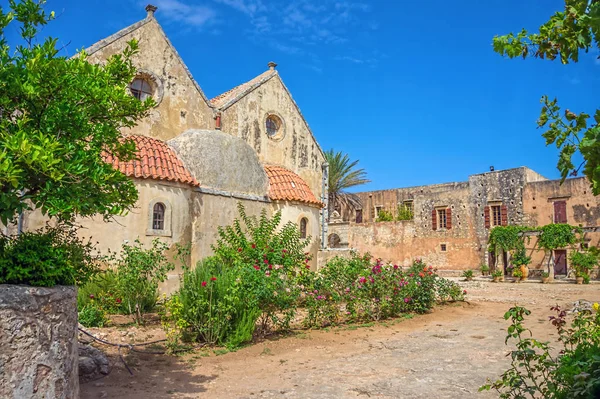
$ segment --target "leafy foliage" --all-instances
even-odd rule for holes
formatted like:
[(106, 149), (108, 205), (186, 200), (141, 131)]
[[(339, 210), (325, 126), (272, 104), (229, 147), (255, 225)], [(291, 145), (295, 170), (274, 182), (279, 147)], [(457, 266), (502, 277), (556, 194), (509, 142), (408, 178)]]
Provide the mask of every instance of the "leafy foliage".
[(396, 220), (400, 221), (407, 220), (413, 220), (414, 218), (414, 214), (412, 208), (408, 206), (405, 204), (401, 204), (399, 205), (398, 206), (398, 211), (397, 215)]
[(575, 271), (577, 277), (588, 277), (589, 282), (589, 273), (594, 267), (598, 265), (598, 257), (596, 253), (589, 251), (574, 251), (570, 253), (569, 258), (571, 265)]
[(178, 329), (179, 337), (194, 341), (199, 341), (211, 344), (218, 344), (236, 347), (252, 339), (256, 322), (261, 313), (255, 301), (248, 301), (244, 291), (244, 286), (237, 269), (224, 266), (217, 258), (207, 258), (193, 270), (186, 270), (183, 277), (181, 287), (178, 293), (170, 298), (167, 303), (168, 313), (167, 319), (163, 318), (163, 324), (167, 323)]
[(368, 183), (371, 181), (366, 178), (366, 173), (364, 169), (356, 169), (359, 160), (351, 161), (348, 155), (341, 152), (336, 152), (331, 149), (325, 153), (325, 157), (329, 165), (329, 174), (328, 178), (329, 198), (330, 209), (341, 209), (346, 208), (355, 209), (361, 206), (359, 197), (346, 191), (349, 188)]
[[(74, 216), (89, 216), (100, 214), (106, 218), (122, 213), (134, 204), (137, 198), (137, 192), (132, 181), (101, 159), (103, 152), (111, 153), (125, 161), (134, 157), (135, 146), (132, 141), (121, 139), (121, 129), (134, 126), (139, 119), (145, 116), (152, 103), (151, 98), (143, 103), (128, 94), (127, 87), (136, 72), (131, 59), (137, 51), (137, 42), (131, 41), (122, 54), (113, 55), (102, 64), (91, 64), (83, 52), (72, 58), (58, 55), (57, 39), (49, 38), (38, 44), (38, 34), (48, 22), (54, 18), (54, 13), (48, 14), (43, 10), (44, 1), (24, 0), (8, 0), (10, 12), (0, 9), (0, 221), (6, 224), (24, 210), (33, 207), (52, 217), (68, 219)], [(21, 44), (10, 46), (4, 33), (8, 29), (21, 32)]]
[(119, 256), (113, 255), (112, 259), (114, 263), (117, 282), (116, 289), (120, 296), (122, 305), (138, 324), (143, 324), (143, 314), (154, 309), (158, 296), (158, 283), (166, 280), (168, 272), (174, 269), (174, 264), (168, 261), (165, 252), (169, 247), (157, 239), (153, 240), (151, 248), (145, 249), (142, 243), (137, 238), (133, 245), (123, 244)]
[(376, 219), (376, 222), (385, 222), (394, 221), (394, 217), (392, 213), (389, 211), (383, 210), (383, 209), (378, 212), (378, 215)]
[[(551, 60), (559, 59), (563, 64), (579, 61), (580, 51), (588, 52), (593, 49), (600, 50), (600, 0), (565, 0), (564, 11), (556, 12), (549, 21), (540, 26), (538, 33), (530, 33), (524, 29), (520, 33), (497, 36), (493, 39), (494, 52), (511, 57), (532, 57)], [(600, 110), (596, 110), (592, 119), (584, 111), (578, 114), (566, 109), (563, 113), (556, 99), (550, 100), (547, 96), (543, 96), (541, 101), (543, 105), (537, 126), (547, 129), (543, 134), (547, 145), (554, 144), (561, 150), (557, 166), (564, 181), (569, 174), (576, 175), (581, 167), (585, 165), (583, 173), (590, 180), (594, 195), (600, 194), (600, 119)], [(572, 161), (572, 157), (578, 150), (583, 157), (584, 163), (576, 168)]]
[(559, 357), (553, 354), (558, 352), (547, 343), (531, 337), (531, 331), (524, 327), (523, 321), (531, 312), (525, 308), (516, 306), (510, 309), (503, 317), (511, 322), (505, 342), (512, 340), (516, 341), (516, 348), (510, 352), (511, 366), (496, 382), (490, 381), (479, 389), (481, 391), (494, 389), (499, 393), (501, 398), (533, 398), (564, 399), (571, 398), (592, 399), (600, 396), (600, 318), (597, 302), (593, 307), (593, 312), (578, 312), (572, 321), (571, 326), (567, 327), (567, 313), (557, 306), (552, 308), (557, 314), (551, 317), (552, 323), (557, 329), (561, 345)]
[(238, 206), (240, 218), (234, 220), (233, 225), (218, 229), (219, 239), (213, 249), (216, 257), (224, 264), (236, 268), (243, 282), (248, 301), (253, 301), (262, 310), (261, 327), (264, 333), (273, 326), (277, 328), (287, 328), (295, 313), (295, 305), (300, 293), (293, 281), (298, 273), (309, 268), (310, 256), (304, 251), (310, 242), (310, 236), (303, 240), (296, 224), (289, 222), (281, 227), (281, 211), (277, 211), (270, 219), (264, 209), (259, 218), (247, 215), (243, 206), (240, 202)]
[(520, 235), (525, 231), (533, 231), (535, 228), (520, 226), (509, 225), (507, 226), (495, 226), (490, 232), (488, 242), (489, 251), (491, 252), (498, 253), (504, 251), (508, 252), (523, 248), (523, 237)]
[(541, 233), (538, 238), (538, 242), (537, 244), (539, 248), (547, 250), (552, 250), (561, 248), (565, 248), (576, 243), (577, 241), (577, 237), (576, 232), (581, 232), (581, 228), (572, 226), (567, 224), (551, 224), (544, 226), (539, 229)]
[(56, 227), (49, 227), (33, 232), (26, 232), (18, 236), (10, 237), (0, 235), (0, 284), (25, 284), (35, 286), (45, 286), (83, 284), (97, 271), (97, 262), (99, 258), (95, 252), (95, 248), (91, 241), (84, 241), (77, 236), (77, 229), (71, 225), (60, 224)]
[(94, 303), (89, 303), (82, 308), (78, 313), (78, 322), (87, 327), (103, 327), (108, 324), (108, 320), (106, 312), (101, 307)]

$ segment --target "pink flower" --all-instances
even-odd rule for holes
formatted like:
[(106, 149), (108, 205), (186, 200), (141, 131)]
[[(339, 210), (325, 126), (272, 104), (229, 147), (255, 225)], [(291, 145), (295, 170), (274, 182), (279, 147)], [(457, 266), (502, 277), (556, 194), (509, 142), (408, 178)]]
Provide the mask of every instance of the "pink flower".
[(94, 299), (96, 297), (92, 294), (89, 295), (90, 299)]
[(207, 284), (206, 280), (205, 282), (204, 280), (201, 284), (202, 287), (205, 287)]
[(398, 269), (398, 265), (394, 265), (393, 267), (394, 269)]
[(404, 302), (407, 303), (411, 301), (411, 298), (406, 297), (405, 299), (404, 297)]
[(269, 277), (271, 273), (270, 272), (268, 269), (266, 272), (265, 270), (265, 274), (268, 278)]
[(359, 282), (364, 284), (366, 282), (366, 278), (365, 277), (361, 277), (359, 280)]

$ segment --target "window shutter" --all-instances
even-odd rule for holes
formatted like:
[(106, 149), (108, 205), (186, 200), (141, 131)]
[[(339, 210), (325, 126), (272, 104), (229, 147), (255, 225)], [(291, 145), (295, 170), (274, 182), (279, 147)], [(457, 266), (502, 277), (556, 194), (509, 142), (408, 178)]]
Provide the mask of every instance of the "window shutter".
[(490, 207), (488, 206), (487, 205), (484, 209), (484, 216), (485, 228), (488, 229), (490, 228)]
[(554, 203), (554, 222), (557, 223), (567, 223), (566, 210), (566, 201), (557, 201), (555, 202)]
[(501, 225), (503, 226), (507, 226), (508, 224), (507, 206), (506, 205), (502, 205), (501, 208)]
[(437, 230), (437, 213), (435, 209), (433, 209), (432, 212), (432, 228), (433, 230)]
[(446, 227), (447, 229), (451, 229), (452, 227), (452, 212), (451, 208), (447, 208), (446, 211)]

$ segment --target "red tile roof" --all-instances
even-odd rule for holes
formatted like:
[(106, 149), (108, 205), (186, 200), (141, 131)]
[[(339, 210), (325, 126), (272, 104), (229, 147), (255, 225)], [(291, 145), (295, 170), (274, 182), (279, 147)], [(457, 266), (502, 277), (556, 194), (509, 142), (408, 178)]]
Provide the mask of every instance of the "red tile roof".
[(174, 150), (163, 141), (149, 137), (136, 135), (127, 136), (127, 139), (132, 139), (135, 143), (137, 148), (136, 159), (124, 163), (106, 152), (103, 156), (104, 161), (111, 164), (117, 169), (128, 176), (137, 178), (163, 180), (188, 184), (194, 186), (200, 186), (197, 181), (184, 166), (182, 162), (177, 156)]
[(235, 98), (240, 97), (248, 90), (256, 85), (258, 86), (271, 77), (275, 72), (271, 70), (267, 70), (267, 71), (261, 74), (249, 81), (239, 85), (209, 100), (212, 105), (219, 108), (225, 105)]
[(299, 176), (293, 172), (283, 167), (271, 165), (265, 165), (264, 168), (269, 179), (269, 197), (273, 200), (283, 200), (304, 202), (321, 207), (324, 205), (319, 201), (318, 201), (310, 189), (307, 183)]

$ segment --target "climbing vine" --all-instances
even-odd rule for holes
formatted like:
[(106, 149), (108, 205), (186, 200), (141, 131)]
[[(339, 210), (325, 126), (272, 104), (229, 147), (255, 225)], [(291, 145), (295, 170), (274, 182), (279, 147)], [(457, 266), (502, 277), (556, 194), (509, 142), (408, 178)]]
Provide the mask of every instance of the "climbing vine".
[(578, 241), (577, 234), (583, 234), (581, 227), (577, 227), (566, 224), (549, 224), (538, 229), (541, 233), (538, 238), (537, 245), (540, 249), (547, 250), (551, 250), (565, 248), (576, 243)]
[(509, 252), (524, 248), (523, 238), (522, 233), (526, 231), (531, 231), (533, 228), (522, 226), (497, 226), (491, 230), (488, 243), (489, 243), (489, 252), (499, 253), (501, 251)]

